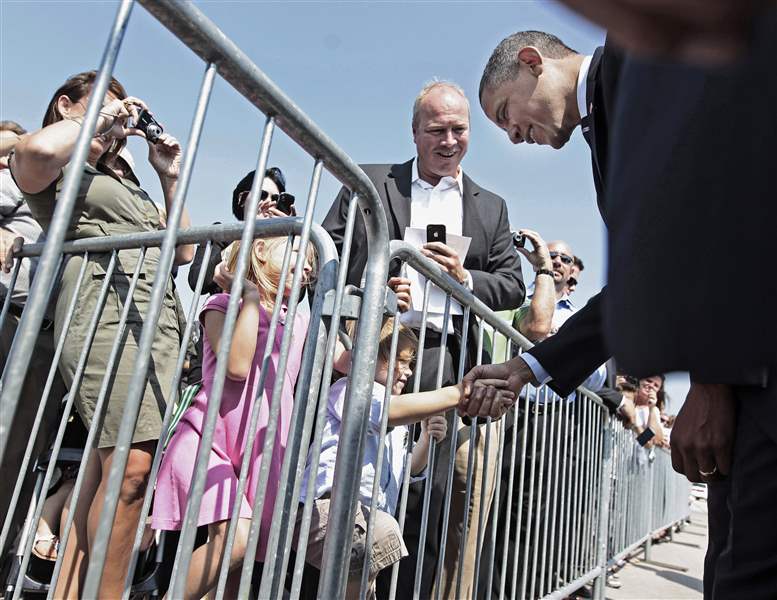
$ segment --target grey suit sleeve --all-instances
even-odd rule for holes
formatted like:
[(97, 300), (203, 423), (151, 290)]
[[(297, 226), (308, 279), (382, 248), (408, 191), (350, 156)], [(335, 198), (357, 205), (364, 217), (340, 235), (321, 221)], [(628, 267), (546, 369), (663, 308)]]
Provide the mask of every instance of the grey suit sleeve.
[(468, 269), (472, 276), (473, 284), (473, 293), (482, 301), (494, 311), (513, 309), (522, 306), (525, 296), (525, 286), (522, 276), (520, 257), (513, 248), (506, 205), (503, 199), (499, 198), (499, 212), (496, 227), (496, 232), (489, 250), (487, 264), (485, 270)]

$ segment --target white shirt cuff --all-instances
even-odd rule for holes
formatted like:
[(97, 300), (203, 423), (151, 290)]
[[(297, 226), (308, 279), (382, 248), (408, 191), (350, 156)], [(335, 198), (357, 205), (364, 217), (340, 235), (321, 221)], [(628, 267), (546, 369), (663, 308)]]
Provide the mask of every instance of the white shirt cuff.
[(466, 275), (466, 279), (464, 283), (465, 287), (470, 291), (474, 291), (474, 284), (472, 276), (469, 270), (465, 270)]
[(540, 385), (544, 384), (552, 380), (552, 377), (537, 360), (530, 353), (525, 352), (520, 355), (520, 357), (527, 365)]

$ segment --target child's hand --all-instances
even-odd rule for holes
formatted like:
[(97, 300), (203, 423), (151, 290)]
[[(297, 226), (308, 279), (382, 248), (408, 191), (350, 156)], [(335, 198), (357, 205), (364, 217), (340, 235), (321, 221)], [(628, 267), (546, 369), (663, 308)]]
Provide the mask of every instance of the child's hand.
[(447, 434), (447, 418), (443, 415), (434, 415), (421, 421), (422, 434), (424, 433), (438, 442), (444, 440)]
[(231, 287), (234, 280), (234, 277), (232, 273), (228, 268), (226, 263), (222, 260), (216, 267), (214, 271), (213, 280), (224, 292), (228, 293), (231, 291)]

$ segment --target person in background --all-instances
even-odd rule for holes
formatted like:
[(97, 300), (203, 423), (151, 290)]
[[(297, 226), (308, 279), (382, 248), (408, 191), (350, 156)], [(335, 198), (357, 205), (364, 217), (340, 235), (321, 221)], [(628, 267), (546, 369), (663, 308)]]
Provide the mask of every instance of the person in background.
[(573, 263), (570, 275), (567, 281), (567, 293), (571, 295), (574, 292), (579, 281), (580, 274), (584, 269), (584, 265), (582, 260), (577, 256), (573, 256)]
[[(107, 362), (116, 337), (122, 308), (139, 257), (140, 249), (121, 250), (117, 257), (118, 266), (108, 288), (111, 299), (103, 308), (74, 403), (85, 425), (89, 428), (96, 417), (95, 408), (104, 377), (111, 378), (96, 450), (91, 451), (70, 537), (66, 542), (63, 569), (55, 591), (56, 597), (77, 598), (79, 594), (107, 490), (108, 477), (138, 351), (138, 345), (160, 259), (160, 249), (152, 246), (146, 250), (142, 274), (138, 280), (119, 355), (112, 372), (107, 372)], [(130, 96), (116, 79), (111, 79), (98, 118), (76, 199), (76, 207), (65, 237), (70, 240), (115, 234), (153, 232), (159, 229), (158, 212), (149, 196), (131, 181), (118, 177), (110, 166), (130, 135), (146, 137), (142, 131), (128, 127), (128, 121), (148, 106), (141, 100)], [(162, 307), (156, 323), (147, 379), (122, 481), (100, 586), (100, 597), (121, 598), (135, 530), (143, 502), (155, 446), (161, 431), (160, 407), (168, 400), (175, 364), (169, 358), (177, 352), (180, 333), (171, 277), (166, 274), (167, 284)], [(47, 107), (41, 129), (21, 138), (8, 162), (10, 170), (32, 213), (45, 231), (49, 228), (66, 173), (75, 166), (69, 162), (81, 129), (97, 72), (89, 71), (72, 76), (55, 91)], [(89, 320), (96, 307), (112, 253), (90, 253), (87, 257), (72, 254), (66, 261), (56, 301), (54, 320), (55, 339), (64, 334), (65, 318), (83, 261), (87, 261), (85, 274), (58, 368), (68, 386), (72, 384), (86, 339)], [(172, 205), (183, 153), (177, 140), (165, 132), (156, 143), (148, 142), (148, 159), (159, 178), (167, 209)], [(178, 246), (174, 260), (178, 265), (192, 260), (193, 246)], [(179, 225), (183, 228), (189, 227), (189, 216), (184, 208)]]
[[(194, 551), (184, 598), (201, 599), (216, 585), (229, 524), (235, 503), (239, 503), (239, 519), (235, 543), (229, 561), (231, 573), (228, 584), (228, 597), (236, 597), (239, 578), (238, 568), (246, 558), (263, 562), (287, 438), (294, 396), (294, 391), (310, 316), (297, 311), (294, 322), (279, 321), (272, 350), (271, 371), (265, 374), (264, 389), (256, 390), (278, 290), (282, 289), (284, 306), (291, 291), (297, 252), (294, 248), (286, 281), (281, 280), (282, 261), (288, 242), (286, 237), (256, 239), (252, 243), (249, 266), (244, 282), (241, 305), (229, 351), (222, 401), (209, 457), (208, 474), (197, 523), (208, 527), (208, 542)], [(199, 315), (204, 333), (203, 385), (190, 406), (182, 416), (164, 454), (157, 483), (153, 511), (152, 528), (162, 530), (181, 530), (215, 374), (230, 293), (217, 293), (207, 300)], [(258, 492), (263, 502), (261, 537), (256, 557), (246, 557), (246, 544), (253, 510), (271, 398), (276, 379), (281, 344), (286, 326), (294, 329), (283, 381), (279, 417), (267, 488)], [(253, 404), (254, 393), (263, 405), (250, 462), (247, 487), (243, 497), (235, 496), (248, 437), (247, 431)], [(223, 269), (231, 275), (225, 282), (217, 273), (217, 282), (223, 290), (231, 287), (231, 276), (235, 272), (240, 242), (232, 242)], [(311, 277), (314, 259), (312, 247), (304, 265), (304, 279)]]
[[(409, 379), (417, 340), (410, 329), (400, 324), (395, 370), (392, 378), (391, 397), (387, 407), (386, 391), (394, 318), (385, 319), (380, 335), (367, 436), (361, 476), (360, 495), (358, 501), (346, 598), (352, 600), (358, 599), (364, 557), (367, 525), (371, 511), (376, 511), (375, 534), (371, 550), (367, 598), (374, 598), (374, 583), (378, 573), (408, 555), (398, 523), (393, 516), (396, 509), (404, 476), (404, 467), (411, 435), (410, 423), (421, 422), (421, 436), (413, 446), (410, 462), (411, 481), (425, 478), (430, 439), (441, 441), (447, 433), (447, 420), (444, 413), (456, 405), (463, 389), (458, 384), (437, 390), (400, 395)], [(329, 506), (346, 390), (349, 378), (345, 377), (331, 385), (321, 453), (317, 465), (313, 465), (309, 456), (299, 500), (305, 502), (309, 486), (313, 485), (315, 501), (305, 561), (319, 569), (322, 563), (324, 540), (328, 524)], [(383, 461), (381, 479), (376, 504), (373, 504), (373, 483), (379, 459)], [(383, 450), (379, 446), (382, 418), (388, 409), (388, 429)], [(481, 382), (498, 387), (505, 382)], [(301, 508), (297, 520), (299, 529), (302, 519)]]
[[(261, 187), (257, 218), (283, 217), (290, 216), (277, 209), (277, 203), (281, 193), (286, 193), (286, 180), (280, 168), (272, 167), (266, 170)], [(221, 291), (218, 285), (214, 280), (214, 275), (217, 267), (222, 261), (221, 254), (230, 243), (213, 241), (209, 262), (204, 266), (206, 273), (201, 294), (213, 294)], [(245, 218), (245, 208), (255, 176), (255, 171), (251, 171), (238, 182), (232, 193), (232, 212), (237, 220), (243, 222)], [(200, 271), (203, 267), (204, 251), (204, 245), (199, 245), (190, 267), (188, 277), (189, 286), (194, 292)], [(292, 198), (291, 214), (296, 215)]]
[[(19, 323), (38, 259), (22, 258), (14, 288), (9, 290), (14, 262), (13, 252), (20, 249), (22, 244), (44, 242), (45, 236), (8, 169), (8, 157), (26, 131), (20, 124), (8, 120), (0, 122), (0, 259), (2, 266), (0, 277), (0, 304), (10, 295), (9, 309), (0, 332), (0, 373), (4, 369)], [(25, 380), (13, 424), (10, 428), (10, 438), (0, 470), (0, 480), (10, 486), (9, 492), (0, 495), (0, 514), (4, 519), (12, 519), (13, 530), (20, 526), (25, 516), (24, 506), (29, 505), (34, 486), (33, 462), (24, 476), (24, 483), (14, 513), (8, 512), (13, 487), (20, 473), (24, 455), (52, 363), (55, 347), (52, 314), (49, 310), (40, 331)], [(42, 421), (33, 448), (33, 458), (44, 451), (55, 428), (61, 400), (66, 390), (59, 371), (55, 369), (53, 383), (47, 399)], [(57, 537), (52, 531), (42, 531), (33, 546), (33, 551), (42, 556), (48, 556), (56, 549)], [(4, 556), (6, 548), (0, 548), (0, 556)], [(9, 544), (15, 536), (8, 535)]]
[[(414, 101), (411, 128), (417, 156), (401, 164), (361, 165), (365, 173), (375, 185), (388, 221), (390, 239), (404, 239), (406, 227), (425, 229), (430, 224), (444, 225), (448, 235), (454, 234), (473, 238), (467, 256), (462, 258), (449, 244), (433, 242), (423, 245), (422, 253), (494, 310), (512, 309), (523, 303), (525, 288), (522, 280), (520, 261), (513, 249), (505, 201), (499, 196), (476, 184), (463, 169), (462, 162), (468, 150), (470, 134), (469, 102), (461, 88), (452, 82), (433, 81), (422, 88)], [(466, 517), (476, 524), (481, 509), (487, 514), (493, 492), (493, 467), (496, 463), (495, 443), (486, 470), (484, 457), (486, 424), (479, 424), (475, 451), (479, 457), (473, 478), (473, 490), (487, 485), (486, 506), (480, 507), (480, 494), (472, 494), (470, 507), (463, 506), (470, 431), (452, 411), (449, 415), (449, 431), (458, 434), (458, 449), (455, 461), (453, 493), (445, 556), (441, 556), (442, 512), (453, 435), (449, 435), (438, 448), (432, 475), (423, 482), (411, 486), (404, 535), (411, 558), (400, 564), (398, 597), (412, 597), (415, 574), (415, 558), (419, 553), (424, 485), (431, 485), (433, 490), (423, 559), (421, 597), (430, 597), (439, 591), (433, 588), (438, 561), (443, 561), (439, 594), (446, 599), (454, 596), (458, 569), (462, 569), (463, 595), (473, 585), (476, 536), (469, 536), (462, 563), (458, 561), (463, 532), (459, 524)], [(415, 372), (421, 391), (436, 389), (443, 316), (439, 313), (428, 315), (422, 369)], [(461, 353), (465, 352), (474, 363), (478, 334), (470, 329), (468, 348), (460, 348), (461, 331), (471, 325), (454, 316), (448, 330), (447, 346), (444, 350), (442, 385), (451, 385), (458, 380), (457, 367)], [(322, 224), (342, 253), (351, 192), (343, 187)], [(360, 285), (366, 264), (366, 231), (363, 218), (357, 215), (348, 267), (347, 283)], [(407, 310), (401, 321), (420, 335), (421, 310)], [(411, 282), (397, 274), (386, 282), (396, 291)], [(388, 591), (387, 576), (378, 581), (379, 596)], [(492, 435), (496, 435), (497, 425), (492, 425)]]

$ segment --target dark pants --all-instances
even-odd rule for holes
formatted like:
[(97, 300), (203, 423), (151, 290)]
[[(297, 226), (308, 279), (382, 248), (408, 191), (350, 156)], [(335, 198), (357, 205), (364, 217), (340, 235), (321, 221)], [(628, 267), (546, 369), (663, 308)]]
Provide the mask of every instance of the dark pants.
[[(449, 464), (451, 436), (447, 436), (437, 447), (434, 469), (426, 471), (432, 474), (432, 489), (423, 562), (422, 581), (420, 598), (430, 598), (440, 550), (439, 545), (447, 475)], [(412, 598), (418, 556), (425, 485), (431, 480), (427, 479), (410, 485), (403, 536), (409, 555), (400, 561), (399, 575), (396, 599)], [(421, 373), (414, 371), (413, 377), (407, 385), (403, 393), (413, 393), (415, 377), (420, 377), (420, 392), (437, 389), (437, 373), (440, 354), (440, 334), (427, 330), (424, 347)], [(444, 355), (442, 386), (453, 385), (457, 380), (459, 350), (456, 336), (448, 334), (447, 347), (443, 349)], [(388, 598), (392, 569), (387, 569), (378, 576), (377, 593), (379, 598)], [(450, 412), (449, 431), (452, 431), (454, 413)]]
[[(23, 487), (13, 516), (7, 515), (14, 487), (18, 476), (53, 358), (55, 343), (52, 328), (40, 331), (30, 362), (6, 446), (6, 450), (0, 470), (0, 478), (6, 490), (0, 497), (0, 519), (13, 518), (13, 524), (7, 545), (13, 542), (14, 533), (23, 523), (33, 494), (35, 479), (33, 471), (37, 457), (48, 448), (51, 433), (56, 430), (58, 410), (65, 391), (65, 387), (57, 369), (44, 413)], [(20, 319), (16, 314), (8, 313), (0, 335), (0, 371), (4, 368)], [(3, 555), (7, 548), (1, 548)]]
[[(503, 584), (505, 597), (511, 597), (515, 586), (515, 597), (521, 597), (522, 578), (526, 572), (525, 594), (528, 598), (532, 584), (530, 576), (535, 559), (537, 573), (534, 583), (535, 597), (538, 593), (540, 576), (547, 573), (549, 565), (555, 565), (560, 545), (557, 541), (551, 543), (551, 523), (547, 525), (547, 544), (543, 551), (542, 544), (545, 532), (546, 512), (554, 510), (553, 501), (554, 482), (558, 481), (555, 509), (555, 539), (560, 539), (559, 523), (562, 509), (558, 500), (561, 493), (561, 480), (573, 465), (571, 448), (567, 449), (566, 471), (562, 472), (564, 442), (573, 424), (574, 404), (567, 404), (565, 416), (561, 415), (562, 401), (556, 401), (552, 418), (550, 404), (539, 405), (536, 416), (534, 404), (530, 404), (527, 425), (524, 430), (524, 401), (518, 403), (517, 433), (513, 429), (514, 409), (505, 414), (505, 442), (502, 465), (497, 526), (489, 519), (485, 534), (478, 583), (478, 598), (498, 598)], [(508, 507), (509, 484), (513, 447), (515, 447), (512, 496)], [(521, 454), (525, 437), (526, 441), (526, 457), (523, 467), (523, 489), (520, 495), (521, 471)], [(543, 555), (546, 561), (544, 573), (540, 574)], [(515, 581), (512, 573), (518, 560)], [(534, 541), (536, 533), (539, 547), (535, 549)], [(503, 567), (505, 571), (504, 585), (501, 580)], [(548, 593), (547, 576), (544, 593)], [(532, 452), (536, 438), (536, 449)]]
[(738, 418), (731, 474), (726, 481), (708, 484), (709, 545), (705, 561), (704, 586), (704, 600), (725, 600), (743, 598), (750, 600), (772, 600), (777, 597), (777, 431), (777, 368), (773, 368), (769, 375), (769, 385), (767, 389), (749, 388), (737, 388)]

